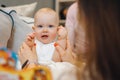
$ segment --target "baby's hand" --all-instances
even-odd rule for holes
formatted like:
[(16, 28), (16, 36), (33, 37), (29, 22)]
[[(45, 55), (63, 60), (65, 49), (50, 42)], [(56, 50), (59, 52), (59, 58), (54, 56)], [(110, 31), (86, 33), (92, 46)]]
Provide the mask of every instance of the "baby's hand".
[(35, 44), (34, 42), (35, 36), (35, 34), (34, 33), (30, 33), (30, 35), (29, 33), (26, 39), (25, 42), (31, 49)]
[(67, 29), (65, 27), (61, 26), (59, 26), (58, 29), (58, 40), (62, 39), (66, 39), (67, 37)]

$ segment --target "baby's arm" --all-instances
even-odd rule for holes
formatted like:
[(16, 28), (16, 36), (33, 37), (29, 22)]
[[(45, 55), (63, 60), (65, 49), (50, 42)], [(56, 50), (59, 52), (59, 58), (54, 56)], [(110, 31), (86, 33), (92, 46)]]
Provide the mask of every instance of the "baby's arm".
[(26, 39), (25, 42), (32, 50), (32, 47), (36, 44), (34, 43), (35, 35), (34, 33), (30, 33), (30, 35), (29, 33)]

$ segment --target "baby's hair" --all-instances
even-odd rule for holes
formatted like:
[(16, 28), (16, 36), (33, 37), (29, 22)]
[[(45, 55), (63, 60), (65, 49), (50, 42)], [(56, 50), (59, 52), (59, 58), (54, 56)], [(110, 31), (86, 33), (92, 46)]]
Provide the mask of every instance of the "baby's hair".
[(56, 13), (53, 9), (49, 8), (42, 8), (37, 11), (38, 12), (55, 12)]
[(34, 18), (36, 18), (38, 14), (42, 13), (47, 14), (55, 15), (58, 19), (59, 22), (59, 16), (58, 15), (53, 9), (49, 8), (42, 8), (38, 10), (35, 15)]

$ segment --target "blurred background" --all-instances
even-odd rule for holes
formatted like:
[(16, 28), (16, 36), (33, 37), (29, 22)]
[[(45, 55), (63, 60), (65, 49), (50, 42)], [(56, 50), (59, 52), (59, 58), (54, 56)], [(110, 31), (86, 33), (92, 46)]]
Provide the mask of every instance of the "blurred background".
[(40, 8), (45, 7), (49, 7), (55, 9), (55, 0), (0, 0), (0, 5), (4, 5), (8, 7), (11, 6), (23, 5), (30, 4), (34, 2), (37, 2), (38, 3), (36, 7), (35, 11), (39, 9)]

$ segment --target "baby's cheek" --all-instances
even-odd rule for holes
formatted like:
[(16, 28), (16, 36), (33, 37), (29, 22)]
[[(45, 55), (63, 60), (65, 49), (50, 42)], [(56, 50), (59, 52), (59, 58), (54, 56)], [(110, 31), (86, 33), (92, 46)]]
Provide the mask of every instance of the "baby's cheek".
[(57, 34), (58, 33), (55, 33), (51, 35), (51, 38), (54, 39), (56, 38)]
[(57, 32), (56, 34), (53, 34), (53, 37), (56, 37), (57, 36)]

